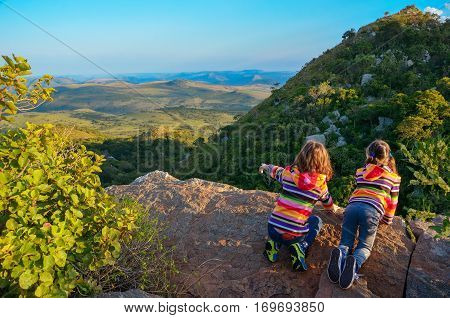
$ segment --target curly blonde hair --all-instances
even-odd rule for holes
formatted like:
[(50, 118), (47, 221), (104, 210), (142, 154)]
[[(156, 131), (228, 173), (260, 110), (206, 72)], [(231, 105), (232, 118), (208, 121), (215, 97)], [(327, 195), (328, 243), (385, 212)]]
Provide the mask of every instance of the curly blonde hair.
[(300, 172), (314, 172), (326, 175), (328, 180), (332, 179), (333, 172), (328, 151), (323, 144), (313, 141), (308, 141), (302, 148), (297, 155), (293, 164), (293, 166), (297, 166)]

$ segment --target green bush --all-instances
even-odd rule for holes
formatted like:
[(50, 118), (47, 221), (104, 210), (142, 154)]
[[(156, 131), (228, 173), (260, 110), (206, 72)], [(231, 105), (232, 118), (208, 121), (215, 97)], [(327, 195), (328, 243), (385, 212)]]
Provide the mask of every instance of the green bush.
[[(174, 248), (166, 248), (166, 236), (162, 233), (164, 226), (156, 216), (151, 216), (148, 210), (141, 205), (129, 198), (125, 198), (117, 204), (122, 209), (133, 211), (136, 216), (136, 226), (129, 237), (125, 237), (121, 242), (122, 247), (120, 256), (117, 261), (112, 265), (103, 267), (93, 273), (89, 279), (90, 284), (86, 287), (97, 286), (103, 292), (120, 291), (138, 288), (146, 291), (152, 294), (157, 294), (163, 296), (175, 296), (179, 291), (176, 285), (172, 284), (172, 279), (178, 272), (173, 258)], [(91, 290), (84, 290), (80, 289), (81, 294), (85, 293), (94, 292)]]
[(448, 235), (449, 222), (448, 220), (449, 214), (448, 209), (450, 188), (449, 184), (450, 169), (449, 150), (445, 139), (440, 137), (422, 142), (415, 142), (409, 150), (403, 145), (399, 146), (405, 158), (407, 166), (412, 174), (408, 186), (409, 191), (406, 195), (406, 199), (405, 208), (409, 218), (415, 218), (425, 220), (433, 218), (437, 213), (445, 215), (443, 226), (435, 229), (440, 233)]
[(68, 297), (77, 286), (84, 284), (90, 273), (104, 266), (113, 265), (121, 252), (121, 241), (127, 237), (134, 228), (135, 214), (133, 210), (126, 207), (118, 208), (102, 187), (98, 175), (103, 158), (82, 146), (76, 145), (55, 133), (51, 125), (36, 125), (29, 124), (23, 129), (11, 130), (0, 136), (0, 293), (8, 296), (35, 297)]
[(329, 183), (329, 190), (332, 196), (334, 203), (340, 206), (346, 206), (351, 195), (356, 185), (355, 178), (352, 174), (351, 176), (345, 176), (338, 178), (332, 179)]
[(432, 136), (441, 131), (445, 123), (450, 117), (450, 110), (448, 102), (445, 99), (437, 90), (429, 89), (423, 92), (419, 91), (415, 93), (412, 99), (413, 108), (412, 113), (400, 122), (396, 129), (400, 138), (404, 140), (421, 140), (432, 137)]

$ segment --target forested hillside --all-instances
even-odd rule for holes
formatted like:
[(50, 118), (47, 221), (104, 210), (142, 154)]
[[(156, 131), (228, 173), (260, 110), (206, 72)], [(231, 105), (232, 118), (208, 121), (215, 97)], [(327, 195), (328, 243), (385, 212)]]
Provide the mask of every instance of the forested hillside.
[(208, 143), (200, 147), (191, 158), (191, 163), (196, 166), (195, 172), (189, 175), (225, 182), (244, 188), (274, 188), (257, 175), (257, 167), (263, 162), (285, 165), (290, 164), (307, 136), (324, 140), (331, 154), (335, 172), (331, 185), (332, 192), (338, 204), (345, 204), (353, 186), (353, 176), (355, 169), (363, 164), (365, 147), (375, 138), (383, 138), (391, 144), (403, 179), (401, 197), (401, 212), (413, 215), (430, 216), (430, 212), (444, 213), (448, 211), (449, 174), (448, 137), (450, 109), (448, 101), (450, 81), (449, 77), (450, 35), (449, 21), (442, 22), (438, 16), (423, 12), (412, 5), (395, 14), (386, 16), (358, 30), (349, 30), (344, 35), (341, 43), (310, 62), (295, 76), (279, 89), (235, 123), (226, 127)]

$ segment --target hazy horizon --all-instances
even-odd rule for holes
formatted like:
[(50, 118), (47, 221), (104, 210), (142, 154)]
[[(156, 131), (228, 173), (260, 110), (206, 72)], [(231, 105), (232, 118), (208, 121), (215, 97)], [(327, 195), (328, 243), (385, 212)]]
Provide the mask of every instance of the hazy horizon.
[[(189, 71), (167, 72), (163, 72), (165, 71), (159, 72), (146, 71), (136, 72), (118, 72), (110, 73), (114, 76), (119, 75), (140, 75), (144, 74), (167, 75), (173, 74), (192, 73), (201, 73), (224, 72), (245, 72), (252, 71), (272, 73), (295, 73), (299, 70), (276, 70), (254, 69), (224, 69), (222, 70), (205, 70)], [(72, 77), (70, 76), (77, 77), (103, 77), (107, 78), (112, 76), (109, 74), (103, 73), (97, 72), (99, 73), (73, 73), (57, 74), (53, 73), (52, 75), (59, 77)], [(45, 73), (40, 73), (40, 74), (33, 72), (32, 77), (42, 76)]]

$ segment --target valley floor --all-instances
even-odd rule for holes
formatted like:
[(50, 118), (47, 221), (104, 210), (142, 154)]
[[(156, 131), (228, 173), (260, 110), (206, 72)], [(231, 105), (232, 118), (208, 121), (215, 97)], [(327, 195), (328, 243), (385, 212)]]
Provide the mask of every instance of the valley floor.
[(33, 112), (18, 114), (15, 118), (14, 122), (0, 125), (0, 129), (6, 129), (16, 127), (23, 127), (27, 121), (38, 124), (49, 123), (69, 128), (73, 132), (75, 139), (118, 138), (133, 137), (145, 131), (156, 128), (165, 129), (169, 131), (180, 130), (185, 130), (197, 133), (202, 132), (202, 137), (207, 137), (220, 127), (230, 124), (234, 121), (234, 116), (239, 113), (184, 108), (168, 108), (160, 110), (153, 110), (146, 112), (127, 114), (110, 114), (84, 109), (69, 111), (37, 112)]

